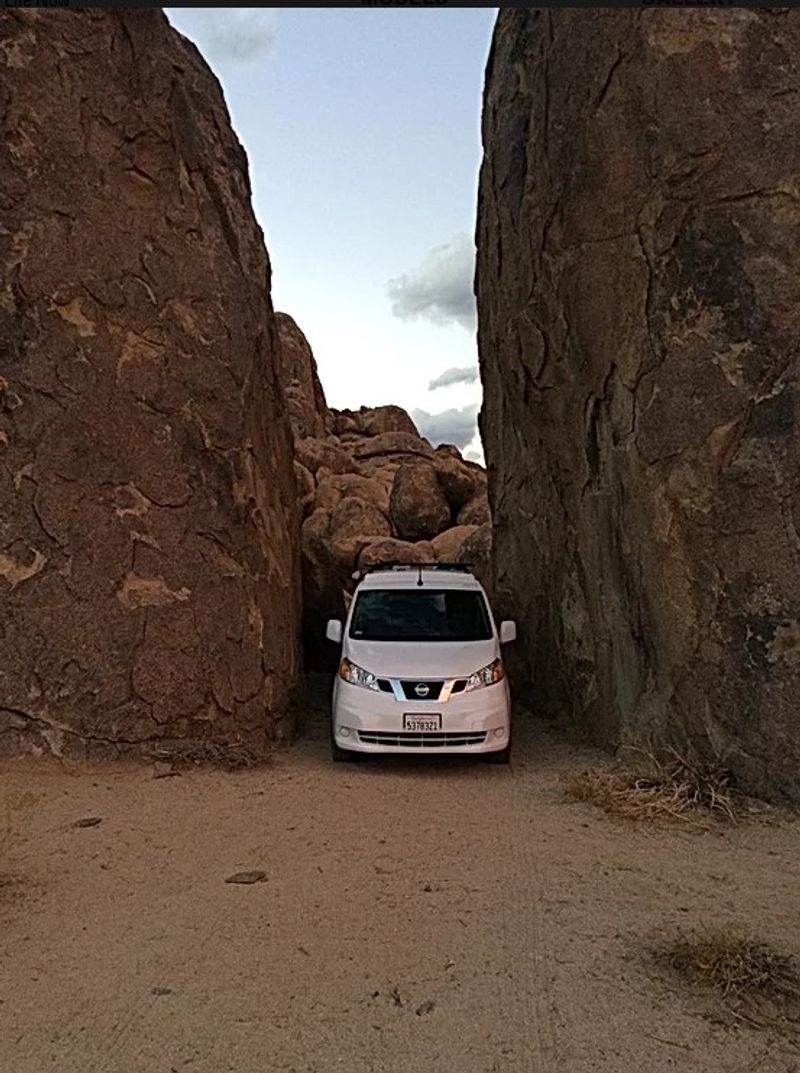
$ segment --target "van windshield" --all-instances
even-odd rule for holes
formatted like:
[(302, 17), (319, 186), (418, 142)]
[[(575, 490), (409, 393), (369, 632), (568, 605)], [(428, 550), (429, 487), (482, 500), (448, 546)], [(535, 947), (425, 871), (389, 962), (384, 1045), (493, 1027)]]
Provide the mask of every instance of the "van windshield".
[(369, 590), (361, 592), (357, 597), (351, 621), (349, 635), (353, 639), (367, 641), (384, 641), (471, 642), (492, 640), (493, 634), (485, 599), (481, 592), (466, 590), (424, 590)]

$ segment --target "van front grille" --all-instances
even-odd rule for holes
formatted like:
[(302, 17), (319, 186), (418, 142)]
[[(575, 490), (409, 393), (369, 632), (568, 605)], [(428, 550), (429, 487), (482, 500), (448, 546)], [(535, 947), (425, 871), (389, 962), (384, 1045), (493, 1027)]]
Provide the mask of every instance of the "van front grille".
[(411, 747), (423, 749), (433, 749), (447, 747), (483, 745), (486, 739), (486, 732), (478, 731), (420, 733), (401, 731), (359, 731), (359, 742), (390, 747)]
[(418, 680), (402, 680), (401, 685), (405, 698), (414, 701), (437, 701), (444, 685), (444, 681)]

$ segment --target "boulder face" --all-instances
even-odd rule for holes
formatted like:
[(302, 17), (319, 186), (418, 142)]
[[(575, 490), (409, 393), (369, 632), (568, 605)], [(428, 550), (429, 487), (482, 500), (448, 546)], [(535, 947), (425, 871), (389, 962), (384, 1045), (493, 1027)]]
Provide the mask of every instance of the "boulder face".
[(442, 488), (453, 509), (459, 511), (469, 502), (486, 497), (486, 477), (482, 468), (473, 463), (466, 463), (459, 457), (452, 456), (449, 452), (456, 449), (449, 444), (436, 450), (432, 459)]
[(0, 747), (104, 755), (190, 738), (261, 745), (289, 733), (287, 706), (299, 668), (299, 537), (290, 432), (277, 374), (275, 328), (269, 297), (269, 263), (251, 207), (246, 157), (232, 131), (219, 85), (195, 48), (172, 29), (160, 11), (7, 10), (0, 14), (0, 435), (2, 502), (0, 555), (3, 655), (0, 665)]
[(390, 498), (390, 516), (399, 538), (407, 540), (430, 540), (450, 527), (452, 519), (452, 509), (446, 498), (433, 464), (422, 462), (402, 465), (395, 475)]
[(415, 425), (409, 414), (399, 406), (393, 405), (385, 405), (372, 408), (361, 407), (359, 411), (341, 411), (341, 418), (353, 420), (354, 431), (369, 436), (376, 436), (382, 433), (395, 432), (403, 432), (415, 437), (419, 435)]
[(476, 528), (472, 527), (462, 527), (472, 530), (461, 544), (456, 555), (456, 561), (470, 565), (472, 571), (485, 588), (490, 598), (494, 603), (495, 593), (492, 570), (492, 525), (490, 521)]
[(481, 417), (495, 527), (494, 575), (502, 610), (519, 618), (525, 642), (518, 650), (520, 677), (547, 706), (570, 712), (605, 743), (677, 747), (731, 768), (746, 788), (800, 798), (800, 440), (796, 426), (800, 308), (800, 227), (795, 181), (800, 162), (793, 95), (800, 80), (800, 22), (792, 12), (741, 11), (500, 11), (487, 73), (483, 120), (484, 156), (479, 195), (477, 289), (480, 361), (486, 399)]
[(459, 526), (481, 526), (492, 521), (487, 493), (483, 491), (467, 502), (458, 513), (456, 521)]
[(437, 559), (442, 562), (460, 562), (459, 558), (465, 543), (477, 530), (476, 526), (469, 525), (465, 526), (455, 526), (443, 532), (434, 538), (431, 543)]
[(429, 563), (435, 560), (435, 554), (430, 544), (424, 541), (410, 542), (395, 538), (376, 539), (365, 545), (358, 558), (358, 567), (362, 569), (370, 566), (388, 562), (403, 563)]
[(310, 345), (295, 321), (287, 313), (277, 312), (275, 318), (279, 345), (278, 354), (279, 376), (286, 400), (292, 426), (303, 437), (323, 438), (333, 431), (333, 422), (318, 375), (316, 365)]
[[(420, 435), (407, 412), (395, 404), (349, 411), (329, 409), (320, 385), (313, 353), (292, 318), (277, 313), (285, 353), (281, 363), (290, 386), (289, 411), (293, 431), (298, 489), (298, 512), (302, 523), (303, 637), (307, 663), (325, 667), (337, 653), (324, 641), (326, 619), (344, 617), (355, 571), (381, 562), (466, 561), (461, 552), (468, 539), (482, 532), (479, 554), (482, 579), (488, 575), (483, 560), (491, 543), (485, 470), (465, 460), (453, 445), (434, 447)], [(462, 514), (469, 520), (465, 525), (455, 524)]]

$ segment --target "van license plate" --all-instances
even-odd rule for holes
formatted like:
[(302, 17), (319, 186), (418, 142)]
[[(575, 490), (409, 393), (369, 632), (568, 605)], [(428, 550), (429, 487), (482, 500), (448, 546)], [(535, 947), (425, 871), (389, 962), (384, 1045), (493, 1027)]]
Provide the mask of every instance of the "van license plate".
[(418, 733), (435, 732), (441, 730), (441, 714), (437, 713), (433, 714), (422, 714), (406, 713), (403, 717), (403, 724), (404, 730)]

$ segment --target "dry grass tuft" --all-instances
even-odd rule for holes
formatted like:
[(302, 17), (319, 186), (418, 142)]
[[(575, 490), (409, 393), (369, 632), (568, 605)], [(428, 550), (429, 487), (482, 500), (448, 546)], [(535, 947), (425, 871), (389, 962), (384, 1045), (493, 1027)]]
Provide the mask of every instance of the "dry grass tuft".
[(682, 935), (659, 955), (662, 959), (691, 982), (714, 990), (726, 998), (742, 998), (760, 996), (775, 1000), (787, 999), (800, 1000), (800, 973), (792, 956), (772, 950), (766, 943), (755, 940), (736, 928), (728, 926), (708, 930), (696, 935)]
[(238, 743), (217, 743), (208, 741), (177, 743), (169, 748), (156, 750), (153, 759), (167, 761), (177, 770), (195, 767), (206, 767), (219, 769), (230, 772), (243, 770), (265, 765), (271, 761), (269, 756), (261, 755), (244, 744)]
[(737, 822), (737, 799), (727, 771), (691, 763), (673, 753), (673, 762), (666, 766), (648, 755), (651, 773), (646, 775), (597, 769), (585, 771), (569, 778), (564, 789), (568, 799), (596, 804), (608, 813), (634, 820), (672, 819), (696, 824), (709, 819)]
[(669, 945), (656, 950), (656, 960), (689, 983), (721, 998), (722, 1010), (735, 1020), (757, 1030), (772, 1030), (796, 1045), (800, 1040), (800, 972), (796, 960), (790, 955), (774, 950), (767, 943), (754, 939), (736, 927), (724, 926), (692, 935), (681, 935)]

